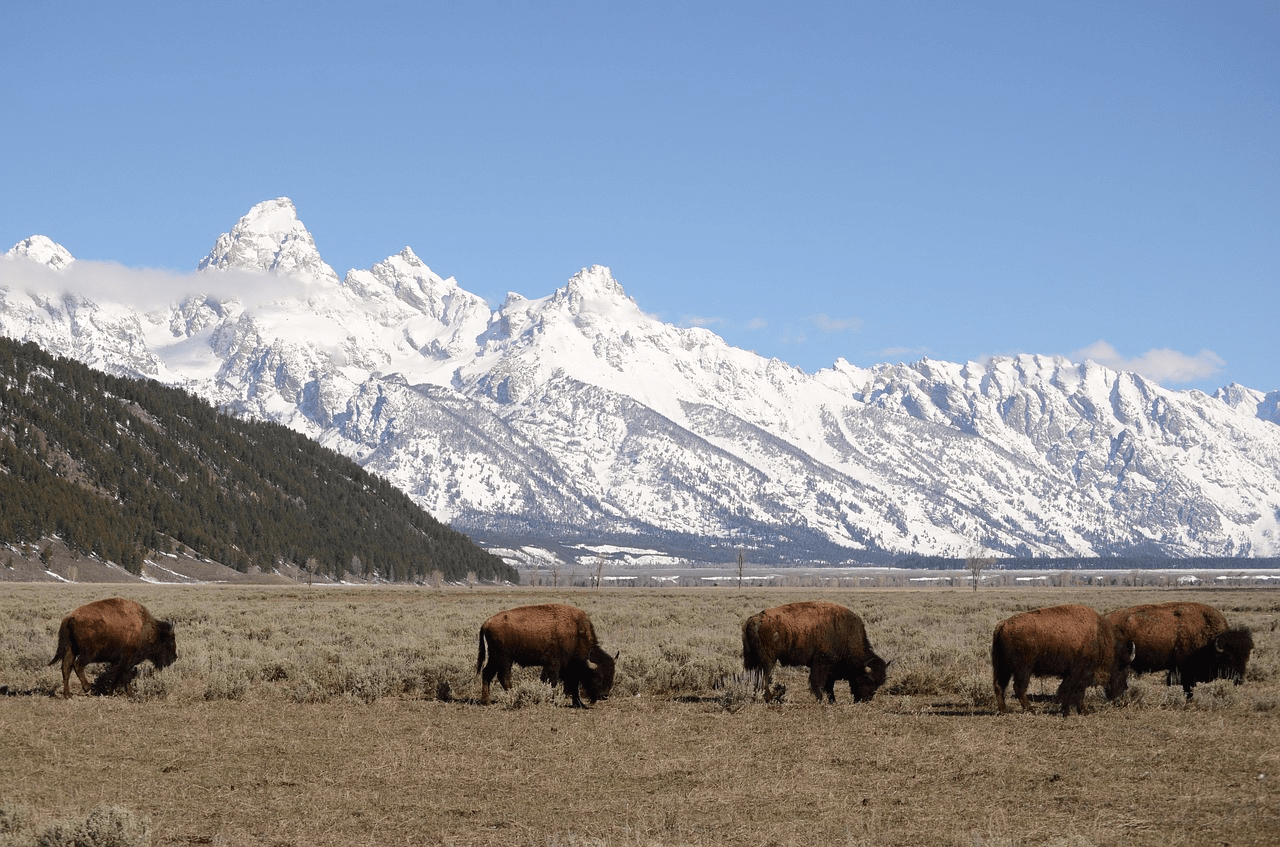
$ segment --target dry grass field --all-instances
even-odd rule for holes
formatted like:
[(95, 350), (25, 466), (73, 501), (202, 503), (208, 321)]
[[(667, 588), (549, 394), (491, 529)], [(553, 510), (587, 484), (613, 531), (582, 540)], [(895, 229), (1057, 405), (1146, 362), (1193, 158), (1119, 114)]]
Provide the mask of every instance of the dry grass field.
[[(0, 707), (0, 845), (34, 844), (40, 832), (108, 804), (150, 821), (151, 844), (294, 845), (926, 845), (1275, 845), (1280, 839), (1280, 590), (1001, 589), (995, 590), (608, 589), (604, 590), (10, 585), (0, 595)], [(1082, 717), (1050, 713), (1055, 681), (1033, 684), (1037, 713), (994, 715), (988, 649), (994, 623), (1020, 610), (1079, 601), (1099, 610), (1174, 599), (1206, 601), (1253, 630), (1256, 646), (1245, 685), (1200, 685), (1190, 705), (1156, 675), (1135, 679), (1125, 699), (1110, 705), (1092, 688)], [(844, 684), (833, 707), (809, 696), (803, 670), (779, 673), (789, 692), (781, 704), (764, 704), (740, 681), (740, 621), (765, 606), (818, 597), (845, 604), (863, 617), (876, 652), (892, 661), (888, 682), (871, 703), (854, 705)], [(569, 602), (589, 612), (606, 649), (621, 651), (614, 695), (591, 710), (575, 710), (528, 671), (490, 707), (476, 706), (478, 625), (490, 614), (517, 604)], [(79, 604), (109, 596), (129, 596), (177, 625), (179, 661), (163, 672), (141, 674), (132, 697), (54, 696), (62, 677), (50, 666), (59, 619)], [(15, 809), (26, 815), (18, 833), (3, 833)]]

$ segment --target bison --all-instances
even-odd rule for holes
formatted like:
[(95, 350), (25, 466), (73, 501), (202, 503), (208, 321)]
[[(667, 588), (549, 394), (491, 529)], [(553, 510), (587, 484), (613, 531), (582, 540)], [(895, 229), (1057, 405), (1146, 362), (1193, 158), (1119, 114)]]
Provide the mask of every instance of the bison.
[(779, 662), (786, 666), (807, 666), (810, 670), (809, 689), (820, 702), (824, 697), (835, 703), (834, 685), (839, 680), (847, 680), (855, 702), (869, 701), (886, 679), (888, 663), (878, 656), (871, 647), (862, 621), (855, 613), (840, 605), (820, 600), (788, 604), (764, 610), (747, 618), (742, 626), (743, 662), (746, 671), (760, 674), (760, 684), (768, 692), (775, 664)]
[(1136, 673), (1166, 671), (1166, 684), (1181, 683), (1187, 698), (1191, 698), (1193, 687), (1198, 683), (1220, 678), (1229, 678), (1241, 683), (1253, 646), (1252, 636), (1246, 628), (1231, 629), (1222, 613), (1211, 606), (1192, 602), (1171, 602), (1160, 604), (1148, 604), (1115, 610), (1105, 616), (1125, 638), (1134, 641), (1137, 651), (1131, 670)]
[(134, 668), (147, 659), (158, 669), (168, 668), (177, 658), (174, 628), (170, 622), (156, 620), (141, 604), (122, 598), (112, 598), (89, 603), (76, 609), (61, 621), (56, 652), (49, 666), (62, 662), (63, 690), (64, 698), (71, 698), (69, 682), (73, 668), (86, 692), (91, 688), (85, 674), (85, 667), (90, 664), (104, 662), (113, 663), (95, 682), (95, 689), (109, 694), (121, 687), (128, 688), (132, 680)]
[[(565, 694), (571, 698), (573, 707), (584, 708), (579, 692), (581, 688), (592, 702), (607, 699), (614, 682), (616, 655), (611, 656), (600, 647), (590, 619), (581, 609), (561, 604), (546, 604), (519, 607), (495, 614), (486, 620), (480, 628), (477, 673), (483, 669), (481, 703), (490, 703), (490, 683), (496, 675), (504, 689), (510, 689), (512, 663), (527, 667), (542, 666), (541, 680), (554, 686), (562, 680)], [(490, 657), (485, 665), (487, 643)]]
[(1065, 718), (1073, 706), (1082, 714), (1085, 689), (1092, 685), (1102, 685), (1107, 699), (1114, 699), (1126, 691), (1129, 665), (1134, 656), (1134, 645), (1121, 637), (1108, 621), (1091, 608), (1068, 604), (1034, 610), (1013, 616), (999, 623), (994, 630), (991, 649), (994, 690), (999, 712), (1006, 712), (1005, 688), (1012, 677), (1016, 696), (1025, 711), (1032, 710), (1025, 691), (1032, 676), (1054, 676), (1063, 679), (1056, 694)]

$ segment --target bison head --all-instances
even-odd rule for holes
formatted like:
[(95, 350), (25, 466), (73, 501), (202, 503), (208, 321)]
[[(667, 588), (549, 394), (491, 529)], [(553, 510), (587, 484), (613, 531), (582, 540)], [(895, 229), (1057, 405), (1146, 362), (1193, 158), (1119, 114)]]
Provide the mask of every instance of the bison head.
[(1127, 690), (1130, 667), (1137, 654), (1137, 645), (1133, 641), (1117, 639), (1114, 654), (1114, 658), (1107, 678), (1104, 684), (1104, 694), (1108, 700), (1114, 700), (1124, 694)]
[(582, 686), (588, 698), (593, 702), (607, 699), (614, 683), (615, 670), (617, 654), (611, 656), (597, 645), (592, 647), (587, 659), (587, 672), (582, 681)]
[(872, 654), (866, 664), (850, 675), (850, 690), (855, 702), (864, 702), (872, 700), (876, 692), (886, 681), (888, 663), (879, 657)]
[(147, 656), (157, 669), (163, 669), (174, 663), (177, 657), (176, 642), (173, 624), (168, 621), (157, 621), (155, 625), (154, 639), (149, 646)]
[(1215, 638), (1213, 644), (1213, 653), (1211, 661), (1217, 677), (1233, 679), (1239, 685), (1243, 680), (1249, 658), (1254, 645), (1250, 630), (1242, 627), (1222, 633)]

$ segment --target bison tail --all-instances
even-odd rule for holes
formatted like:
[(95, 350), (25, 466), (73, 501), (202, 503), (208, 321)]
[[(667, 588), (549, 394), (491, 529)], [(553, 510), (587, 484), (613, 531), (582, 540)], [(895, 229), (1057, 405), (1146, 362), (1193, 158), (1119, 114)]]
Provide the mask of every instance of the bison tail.
[(1002, 625), (997, 625), (993, 633), (991, 649), (991, 656), (993, 680), (996, 686), (1002, 691), (1012, 676), (1012, 670), (1009, 665), (1008, 658), (1005, 653), (1002, 634)]
[(485, 633), (482, 626), (479, 635), (478, 657), (476, 667), (476, 673), (481, 673), (484, 663), (486, 654)]
[(78, 651), (76, 645), (72, 620), (64, 620), (59, 629), (58, 642), (55, 655), (47, 665), (52, 666), (60, 662), (69, 654), (74, 657)]
[(760, 654), (760, 638), (758, 630), (758, 621), (753, 617), (744, 622), (742, 639), (743, 647), (743, 663), (745, 671), (756, 671), (763, 670), (764, 666), (763, 658)]

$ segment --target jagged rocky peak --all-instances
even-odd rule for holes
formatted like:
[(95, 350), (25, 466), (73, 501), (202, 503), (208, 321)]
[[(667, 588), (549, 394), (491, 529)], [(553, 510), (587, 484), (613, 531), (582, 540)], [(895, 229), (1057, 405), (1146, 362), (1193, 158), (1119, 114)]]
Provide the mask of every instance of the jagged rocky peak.
[(54, 270), (61, 270), (75, 261), (71, 253), (65, 248), (44, 235), (34, 235), (15, 244), (5, 255), (12, 258), (23, 258), (46, 265)]
[(212, 250), (199, 264), (198, 269), (266, 271), (276, 273), (325, 279), (338, 283), (338, 275), (321, 258), (313, 237), (298, 218), (294, 205), (290, 199), (282, 197), (255, 205), (230, 231), (219, 236)]
[(1261, 391), (1243, 386), (1237, 383), (1233, 383), (1219, 389), (1213, 394), (1214, 398), (1221, 401), (1233, 409), (1244, 411), (1266, 421), (1280, 424), (1280, 390), (1265, 393)]
[(575, 274), (549, 299), (553, 306), (564, 307), (574, 316), (587, 314), (620, 316), (624, 313), (640, 312), (640, 307), (636, 305), (635, 299), (630, 298), (605, 265), (591, 265)]
[(445, 280), (431, 270), (414, 252), (410, 247), (406, 246), (398, 253), (375, 264), (370, 270), (373, 275), (389, 283), (410, 279), (417, 280), (427, 280), (450, 287), (456, 287), (456, 281), (451, 278)]
[(601, 265), (593, 265), (579, 271), (568, 282), (564, 288), (556, 292), (555, 299), (559, 302), (568, 302), (574, 311), (579, 311), (585, 303), (598, 303), (603, 302), (613, 305), (629, 305), (635, 309), (635, 301), (627, 296), (622, 286), (613, 277), (609, 268)]
[(399, 252), (377, 263), (367, 270), (352, 270), (345, 276), (344, 285), (350, 294), (363, 300), (395, 300), (446, 324), (460, 323), (470, 326), (477, 335), (489, 320), (490, 310), (484, 299), (462, 289), (453, 277), (443, 278), (433, 272), (408, 246)]

